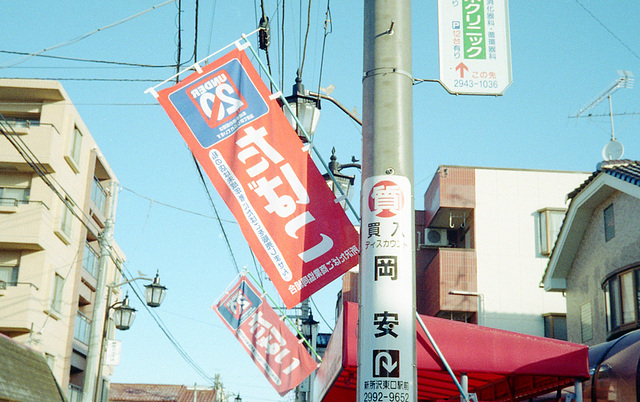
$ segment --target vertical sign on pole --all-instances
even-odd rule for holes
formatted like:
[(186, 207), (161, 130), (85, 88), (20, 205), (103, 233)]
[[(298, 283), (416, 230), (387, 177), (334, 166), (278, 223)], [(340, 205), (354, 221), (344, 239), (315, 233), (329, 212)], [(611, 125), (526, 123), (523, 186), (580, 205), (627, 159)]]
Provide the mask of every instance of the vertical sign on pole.
[(438, 0), (438, 9), (440, 72), (440, 82), (450, 94), (476, 95), (502, 95), (512, 81), (508, 11), (508, 0)]
[(411, 0), (364, 0), (363, 97), (363, 147), (361, 209), (360, 297), (358, 333), (358, 382), (357, 401), (362, 402), (417, 402), (415, 290), (415, 270), (413, 178), (413, 87), (411, 45)]
[[(363, 186), (362, 215), (362, 249), (363, 255), (360, 272), (364, 280), (373, 281), (374, 285), (361, 288), (361, 298), (369, 302), (360, 306), (360, 338), (369, 345), (369, 352), (363, 349), (359, 377), (364, 392), (360, 397), (360, 401), (409, 401), (415, 385), (413, 381), (413, 357), (415, 345), (407, 339), (415, 329), (414, 304), (403, 295), (412, 295), (413, 282), (412, 221), (411, 184), (405, 176), (374, 176), (367, 178)], [(385, 291), (375, 294), (376, 287)]]

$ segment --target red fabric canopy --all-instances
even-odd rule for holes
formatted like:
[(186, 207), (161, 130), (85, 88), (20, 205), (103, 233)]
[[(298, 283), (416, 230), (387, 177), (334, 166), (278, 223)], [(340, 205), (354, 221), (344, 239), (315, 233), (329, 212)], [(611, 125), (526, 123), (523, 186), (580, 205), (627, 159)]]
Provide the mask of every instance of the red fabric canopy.
[[(470, 393), (476, 393), (481, 401), (500, 401), (523, 400), (571, 385), (578, 379), (588, 379), (588, 346), (516, 333), (426, 316), (420, 316), (455, 374), (460, 378), (461, 373), (467, 373)], [(346, 302), (343, 307), (342, 317), (339, 319), (316, 377), (314, 388), (315, 400), (338, 401), (355, 401), (357, 382), (357, 326), (358, 304)], [(423, 330), (417, 325), (418, 398), (422, 401), (435, 401), (459, 396), (459, 391), (445, 369)]]

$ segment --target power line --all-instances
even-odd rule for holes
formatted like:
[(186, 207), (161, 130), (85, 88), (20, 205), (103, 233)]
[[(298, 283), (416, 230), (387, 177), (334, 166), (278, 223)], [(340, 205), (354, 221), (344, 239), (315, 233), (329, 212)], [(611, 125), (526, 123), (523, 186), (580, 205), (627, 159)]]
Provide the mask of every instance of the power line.
[[(142, 103), (111, 103), (107, 102), (85, 103), (78, 103), (66, 102), (60, 101), (55, 104), (62, 105), (72, 105), (79, 106), (77, 105), (90, 106), (159, 106), (158, 102)], [(40, 102), (11, 102), (10, 105), (39, 106), (43, 104)], [(0, 102), (0, 104), (8, 104), (4, 102)]]
[(67, 46), (78, 42), (98, 32), (103, 31), (129, 21), (142, 15), (154, 10), (167, 4), (175, 2), (177, 0), (170, 0), (163, 3), (131, 16), (119, 21), (95, 30), (81, 36), (77, 38), (64, 42), (58, 44), (44, 49), (37, 52), (31, 53), (19, 60), (9, 64), (1, 65), (0, 68), (5, 68), (14, 66), (22, 63), (28, 60), (45, 52), (55, 49)]
[(574, 1), (580, 6), (597, 22), (615, 39), (624, 47), (637, 58), (640, 59), (640, 56), (635, 52), (610, 29), (601, 21), (589, 10), (578, 0)]
[(304, 41), (303, 48), (302, 58), (300, 66), (300, 72), (299, 74), (301, 78), (302, 76), (303, 70), (306, 56), (306, 52), (307, 48), (309, 31), (310, 30), (311, 8), (311, 0), (308, 0), (307, 24)]
[[(203, 369), (194, 361), (171, 333), (166, 325), (156, 312), (151, 310), (142, 296), (140, 295), (141, 291), (138, 284), (134, 284), (134, 282), (128, 282), (129, 285), (134, 294), (147, 311), (163, 333), (188, 365), (192, 367), (201, 377), (212, 385), (215, 384), (215, 379), (209, 376), (204, 369)], [(133, 277), (128, 270), (128, 268), (120, 263), (119, 268), (125, 280), (128, 280)]]
[[(36, 57), (56, 59), (81, 62), (92, 63), (107, 64), (124, 66), (133, 67), (156, 68), (173, 68), (175, 65), (157, 65), (112, 61), (89, 59), (77, 58), (58, 56), (39, 54), (32, 54), (25, 52), (12, 51), (4, 50), (0, 50), (0, 53), (11, 54)], [(40, 68), (54, 68), (52, 67), (37, 67)], [(28, 68), (34, 68), (32, 67), (25, 67)], [(69, 68), (67, 67), (61, 67), (64, 68)]]
[(228, 223), (237, 224), (237, 222), (235, 221), (223, 219), (216, 217), (189, 210), (162, 202), (156, 200), (138, 193), (133, 190), (126, 187), (120, 187), (125, 190), (126, 190), (139, 197), (150, 201), (157, 204), (161, 205), (187, 213), (210, 219), (227, 222)]
[[(80, 81), (103, 82), (152, 82), (156, 83), (158, 82), (162, 82), (162, 80), (156, 79), (136, 79), (114, 78), (73, 78), (64, 77), (60, 78), (37, 78), (43, 80), (68, 81)], [(3, 79), (24, 79), (26, 78), (14, 77), (3, 77)]]
[(194, 155), (192, 153), (193, 160), (198, 172), (199, 176), (214, 212), (218, 221), (225, 241), (229, 252), (235, 267), (238, 274), (240, 274), (240, 269), (236, 259), (230, 242), (221, 220), (219, 216), (218, 212), (210, 192), (208, 188), (200, 167)]
[[(51, 180), (48, 175), (42, 168), (43, 164), (39, 161), (37, 157), (29, 147), (16, 132), (4, 116), (0, 112), (0, 132), (13, 146), (34, 171), (45, 183), (63, 203), (72, 215), (76, 217), (89, 233), (98, 239), (99, 235), (95, 231), (88, 223), (90, 220), (83, 210), (80, 210), (85, 219), (78, 214), (74, 207), (78, 205), (66, 191), (62, 185), (56, 181), (52, 176)], [(54, 182), (62, 189), (60, 190), (52, 183)]]

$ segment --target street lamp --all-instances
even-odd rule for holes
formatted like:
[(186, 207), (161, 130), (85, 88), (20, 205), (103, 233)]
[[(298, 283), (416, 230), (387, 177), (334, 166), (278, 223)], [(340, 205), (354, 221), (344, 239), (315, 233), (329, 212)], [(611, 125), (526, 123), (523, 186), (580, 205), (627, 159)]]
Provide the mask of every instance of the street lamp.
[[(134, 321), (136, 309), (129, 306), (129, 299), (127, 294), (121, 302), (117, 302), (107, 308), (114, 310), (113, 318), (116, 328), (120, 330), (128, 330)], [(165, 297), (167, 288), (159, 284), (159, 274), (157, 273), (151, 284), (145, 286), (145, 298), (147, 305), (154, 308), (160, 306)], [(142, 276), (119, 284), (106, 285), (109, 289), (121, 286), (139, 279), (151, 280)], [(105, 323), (108, 318), (108, 309), (105, 318)], [(110, 291), (107, 298), (110, 299)]]
[(145, 286), (145, 297), (147, 305), (151, 307), (158, 307), (162, 302), (165, 296), (166, 292), (166, 287), (160, 285), (159, 280), (159, 274), (157, 273), (151, 284)]
[(120, 330), (128, 330), (132, 324), (135, 318), (135, 309), (129, 306), (129, 299), (127, 294), (124, 299), (119, 306), (113, 308), (114, 311), (113, 318), (116, 328)]
[[(111, 301), (112, 289), (118, 288), (126, 284), (139, 280), (153, 281), (151, 285), (145, 285), (145, 300), (148, 306), (153, 307), (158, 307), (162, 302), (165, 296), (167, 288), (161, 285), (159, 281), (159, 275), (157, 272), (154, 279), (141, 276), (119, 283), (106, 284), (107, 290), (107, 300), (104, 321), (103, 331), (98, 342), (99, 353), (91, 358), (87, 355), (87, 361), (85, 373), (85, 378), (91, 378), (94, 374), (91, 368), (96, 367), (97, 374), (94, 376), (99, 382), (102, 377), (103, 364), (102, 363), (108, 330), (107, 324), (109, 317), (109, 310), (114, 309), (113, 319), (116, 328), (120, 330), (128, 330), (132, 324), (135, 317), (135, 309), (129, 305), (129, 299), (127, 294), (121, 302), (117, 302), (111, 305)], [(96, 386), (94, 391), (88, 392), (95, 392), (95, 400), (100, 400), (100, 387)], [(91, 360), (97, 358), (97, 362)]]
[(353, 156), (352, 158), (352, 162), (347, 164), (340, 164), (337, 160), (335, 153), (335, 146), (332, 150), (332, 153), (328, 167), (335, 180), (326, 172), (323, 176), (329, 187), (340, 201), (344, 209), (346, 209), (346, 204), (344, 199), (350, 199), (352, 194), (350, 190), (355, 181), (355, 176), (345, 175), (340, 172), (346, 168), (356, 168), (360, 170), (361, 166)]
[[(304, 89), (299, 69), (292, 90), (292, 95), (286, 97), (289, 108), (285, 106), (283, 110), (286, 117), (289, 122), (303, 142), (306, 143), (312, 140), (320, 117), (320, 98), (310, 96), (308, 91)], [(294, 113), (306, 133), (310, 137), (307, 139), (299, 126), (297, 121), (291, 113), (290, 110)]]

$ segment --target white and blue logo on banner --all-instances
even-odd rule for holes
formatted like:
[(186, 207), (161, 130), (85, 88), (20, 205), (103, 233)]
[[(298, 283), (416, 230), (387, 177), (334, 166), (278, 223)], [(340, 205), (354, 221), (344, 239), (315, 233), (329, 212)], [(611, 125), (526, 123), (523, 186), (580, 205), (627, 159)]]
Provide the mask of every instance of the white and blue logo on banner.
[(190, 84), (170, 94), (168, 98), (183, 118), (202, 147), (207, 148), (236, 132), (242, 126), (260, 117), (268, 112), (268, 106), (263, 99), (238, 60), (234, 59), (218, 68), (204, 75)]
[(217, 308), (219, 313), (229, 325), (229, 326), (235, 330), (245, 321), (254, 314), (262, 302), (260, 297), (251, 287), (247, 282), (241, 281), (238, 287), (231, 292)]

